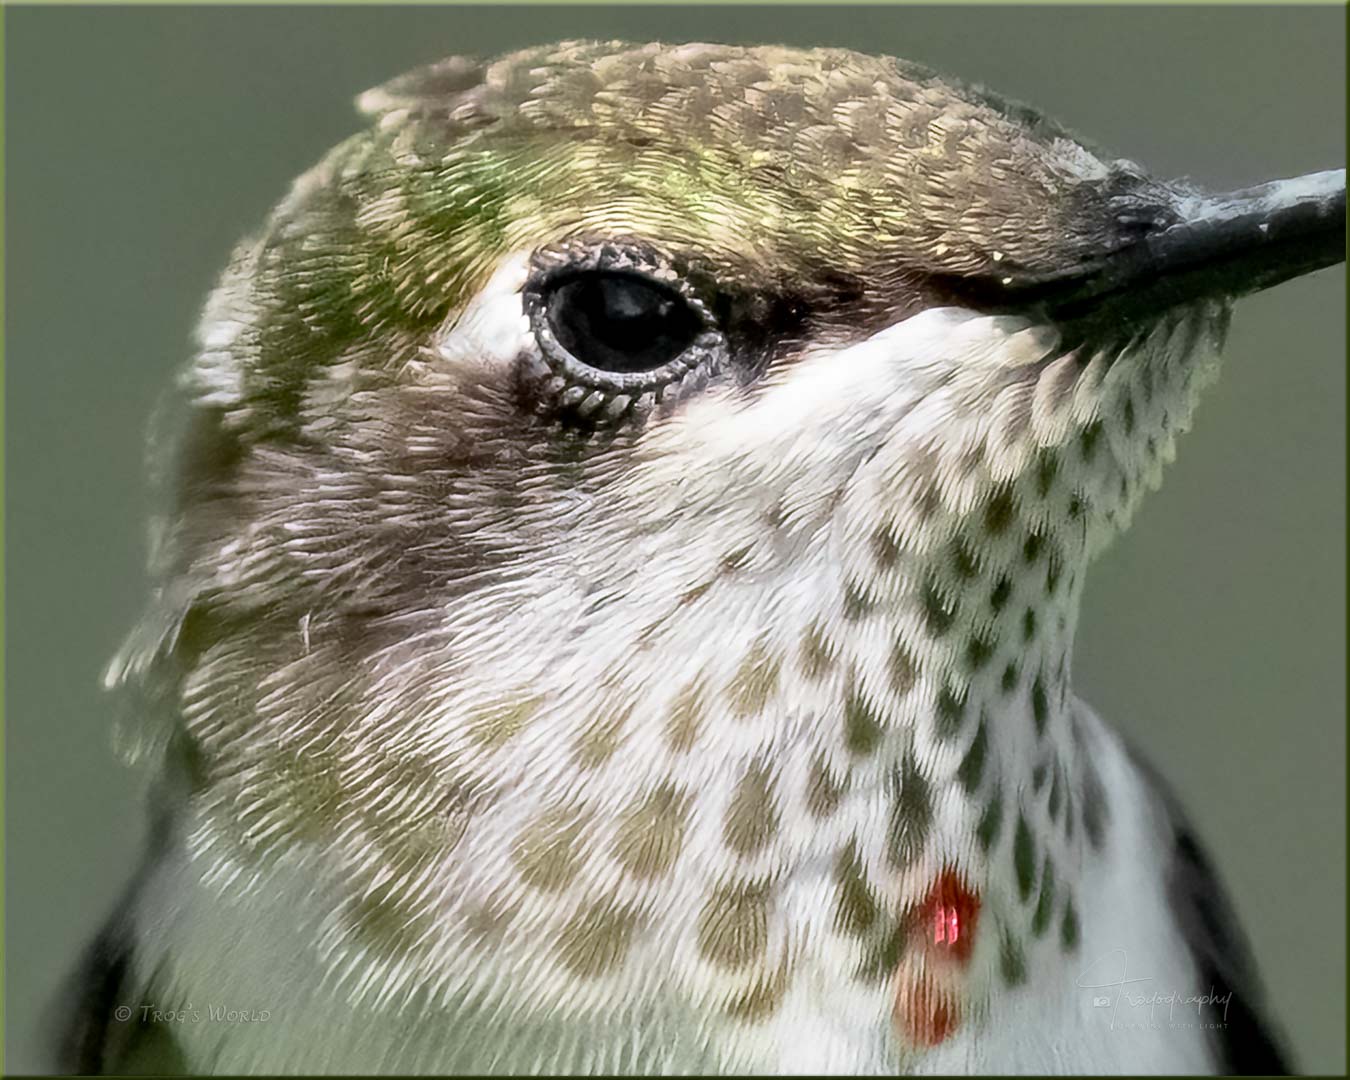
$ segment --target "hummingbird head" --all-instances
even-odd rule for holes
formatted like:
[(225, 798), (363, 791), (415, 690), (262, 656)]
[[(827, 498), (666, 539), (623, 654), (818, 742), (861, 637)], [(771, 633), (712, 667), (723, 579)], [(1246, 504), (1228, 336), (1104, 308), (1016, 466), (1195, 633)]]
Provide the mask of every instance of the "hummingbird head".
[[(1105, 158), (1033, 111), (903, 62), (837, 50), (573, 43), (518, 52), (484, 65), (455, 58), (399, 78), (359, 99), (372, 124), (305, 174), (227, 270), (201, 322), (176, 504), (163, 526), (158, 601), (113, 677), (142, 676), (167, 698), (189, 777), (193, 848), (221, 881), (303, 867), (330, 957), (361, 955), (379, 993), (469, 992), (476, 971), (512, 972), (538, 1000), (578, 1009), (675, 977), (743, 1020), (765, 1015), (791, 984), (794, 949), (779, 924), (797, 868), (820, 864), (827, 934), (866, 989), (884, 980), (899, 915), (940, 861), (988, 890), (1022, 891), (1029, 829), (1034, 861), (1084, 841), (1101, 806), (1074, 786), (1067, 658), (1084, 563), (1157, 479), (1214, 363), (1234, 295), (1341, 257), (1344, 174), (1216, 200)], [(1071, 941), (1072, 897), (1056, 894), (1046, 917)]]

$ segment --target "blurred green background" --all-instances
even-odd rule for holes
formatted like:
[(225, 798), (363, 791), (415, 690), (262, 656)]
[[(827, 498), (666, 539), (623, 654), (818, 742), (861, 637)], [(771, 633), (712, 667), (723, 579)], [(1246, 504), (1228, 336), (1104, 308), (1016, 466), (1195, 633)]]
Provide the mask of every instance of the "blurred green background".
[[(1345, 10), (1341, 8), (1204, 8), (282, 8), (8, 9), (6, 13), (7, 446), (6, 1072), (47, 1069), (34, 1028), (60, 977), (100, 922), (140, 854), (142, 780), (119, 764), (110, 745), (114, 703), (99, 691), (99, 671), (134, 619), (144, 593), (143, 430), (156, 399), (184, 358), (197, 309), (237, 237), (257, 225), (294, 176), (356, 127), (353, 95), (409, 67), (454, 52), (483, 54), (569, 36), (833, 45), (906, 56), (1034, 103), (1096, 142), (1162, 173), (1228, 188), (1345, 163)], [(1076, 662), (1079, 691), (1146, 750), (1184, 796), (1228, 881), (1304, 1070), (1345, 1072), (1345, 277), (1340, 267), (1245, 302), (1235, 319), (1224, 377), (1205, 402), (1165, 486), (1090, 576)]]

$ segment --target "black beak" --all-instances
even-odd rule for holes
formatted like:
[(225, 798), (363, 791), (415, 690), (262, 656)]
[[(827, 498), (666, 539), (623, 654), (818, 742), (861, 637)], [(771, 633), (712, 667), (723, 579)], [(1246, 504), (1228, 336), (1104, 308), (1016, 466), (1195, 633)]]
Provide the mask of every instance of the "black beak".
[(1169, 210), (1170, 224), (1149, 231), (1085, 264), (1041, 280), (1008, 282), (1002, 299), (1009, 308), (1034, 311), (1068, 329), (1086, 334), (1151, 318), (1173, 306), (1209, 297), (1239, 297), (1346, 260), (1346, 171), (1333, 170), (1270, 183), (1224, 195), (1183, 197)]

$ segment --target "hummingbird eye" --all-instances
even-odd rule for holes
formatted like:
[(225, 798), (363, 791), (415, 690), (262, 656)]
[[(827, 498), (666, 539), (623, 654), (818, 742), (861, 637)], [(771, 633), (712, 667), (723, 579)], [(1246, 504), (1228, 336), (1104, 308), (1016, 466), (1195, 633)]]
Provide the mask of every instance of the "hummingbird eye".
[(539, 411), (615, 421), (673, 403), (704, 384), (722, 366), (727, 354), (726, 340), (701, 292), (668, 260), (639, 241), (604, 241), (597, 243), (576, 242), (536, 253), (523, 301), (538, 347), (539, 357), (529, 359), (524, 373)]
[(549, 290), (546, 301), (547, 319), (557, 341), (577, 361), (600, 371), (622, 374), (650, 372), (675, 360), (693, 344), (702, 328), (702, 320), (679, 293), (659, 283), (628, 273), (590, 271), (560, 281)]

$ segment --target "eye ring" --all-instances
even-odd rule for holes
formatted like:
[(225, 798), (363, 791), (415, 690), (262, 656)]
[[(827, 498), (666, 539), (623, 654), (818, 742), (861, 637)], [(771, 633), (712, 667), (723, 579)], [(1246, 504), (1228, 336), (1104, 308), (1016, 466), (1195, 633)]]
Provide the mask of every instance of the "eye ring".
[[(631, 411), (641, 413), (684, 398), (703, 384), (723, 366), (727, 345), (708, 304), (686, 276), (666, 258), (641, 242), (605, 241), (597, 244), (577, 243), (536, 251), (523, 295), (524, 305), (540, 354), (532, 382), (542, 407), (619, 417)], [(665, 341), (647, 342), (642, 333), (648, 324), (667, 335)], [(559, 314), (559, 304), (588, 307), (589, 312)], [(615, 316), (627, 314), (632, 309), (631, 326)], [(598, 356), (610, 366), (594, 362)]]

